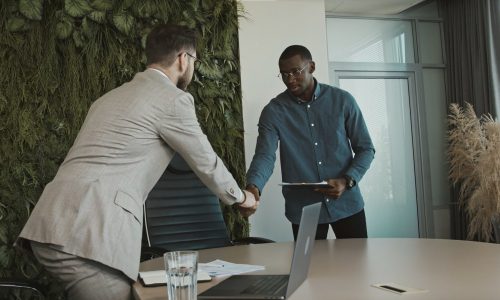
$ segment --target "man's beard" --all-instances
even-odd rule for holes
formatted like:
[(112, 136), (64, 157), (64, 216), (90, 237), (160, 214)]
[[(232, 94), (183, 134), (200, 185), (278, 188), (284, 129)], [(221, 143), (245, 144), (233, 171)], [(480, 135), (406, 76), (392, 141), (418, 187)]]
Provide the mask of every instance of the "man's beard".
[(186, 91), (186, 90), (188, 86), (191, 81), (191, 78), (193, 76), (189, 74), (189, 70), (185, 70), (187, 71), (178, 79), (177, 86), (180, 89)]

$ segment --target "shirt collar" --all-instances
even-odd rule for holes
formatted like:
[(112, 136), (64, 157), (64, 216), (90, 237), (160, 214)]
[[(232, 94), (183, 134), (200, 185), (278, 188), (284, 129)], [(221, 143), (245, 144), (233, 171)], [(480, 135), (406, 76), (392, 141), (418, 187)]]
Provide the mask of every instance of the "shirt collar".
[(299, 98), (294, 96), (290, 93), (294, 99), (295, 99), (298, 104), (301, 104), (310, 102), (314, 102), (319, 95), (320, 93), (320, 85), (315, 78), (313, 78), (315, 87), (314, 90), (312, 97), (313, 98), (309, 101), (303, 100)]
[(147, 69), (154, 70), (156, 72), (157, 72), (168, 79), (170, 81), (171, 81), (169, 77), (163, 72), (161, 70), (154, 68), (150, 67)]

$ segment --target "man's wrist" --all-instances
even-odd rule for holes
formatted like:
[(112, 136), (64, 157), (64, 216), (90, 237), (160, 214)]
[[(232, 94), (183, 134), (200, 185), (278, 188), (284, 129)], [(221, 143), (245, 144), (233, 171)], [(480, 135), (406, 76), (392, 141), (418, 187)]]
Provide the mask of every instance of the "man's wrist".
[(257, 189), (257, 190), (259, 194), (259, 196), (261, 195), (261, 191), (260, 190), (255, 184), (250, 183), (246, 185), (246, 189), (248, 190), (249, 189), (255, 189), (253, 188)]
[(343, 177), (346, 181), (346, 189), (349, 190), (353, 188), (356, 184), (355, 180), (350, 176), (346, 174), (344, 175), (343, 176)]

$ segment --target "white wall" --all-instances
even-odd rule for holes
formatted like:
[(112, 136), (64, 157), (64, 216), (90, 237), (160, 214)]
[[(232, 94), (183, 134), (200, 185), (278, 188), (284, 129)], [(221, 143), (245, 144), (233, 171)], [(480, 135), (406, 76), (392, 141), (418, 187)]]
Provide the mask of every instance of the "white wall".
[[(248, 168), (254, 153), (256, 140), (258, 133), (257, 123), (262, 109), (271, 99), (284, 90), (285, 86), (277, 76), (279, 72), (278, 59), (283, 50), (288, 46), (294, 44), (304, 45), (310, 50), (316, 65), (315, 77), (321, 82), (328, 83), (328, 65), (324, 0), (286, 0), (274, 1), (242, 0), (246, 18), (240, 18), (239, 40), (243, 105), (243, 112), (246, 167)], [(259, 210), (250, 218), (251, 228), (251, 235), (269, 238), (278, 241), (284, 241), (293, 240), (292, 230), (289, 222), (284, 215), (284, 199), (278, 185), (281, 181), (281, 172), (278, 153), (276, 165), (272, 176), (263, 190)]]

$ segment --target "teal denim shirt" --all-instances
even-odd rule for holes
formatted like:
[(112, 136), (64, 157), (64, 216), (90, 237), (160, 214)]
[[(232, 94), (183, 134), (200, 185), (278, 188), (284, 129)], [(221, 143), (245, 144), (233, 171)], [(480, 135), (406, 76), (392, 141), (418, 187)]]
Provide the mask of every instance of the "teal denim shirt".
[[(323, 202), (319, 223), (330, 223), (352, 215), (363, 209), (364, 203), (359, 188), (359, 183), (374, 158), (375, 150), (361, 112), (355, 100), (348, 92), (328, 85), (317, 83), (315, 79), (316, 86), (313, 98), (310, 102), (303, 102), (291, 94), (288, 90), (280, 94), (264, 107), (259, 120), (259, 134), (257, 141), (256, 150), (247, 174), (247, 184), (254, 184), (261, 192), (273, 171), (276, 158), (276, 151), (279, 144), (282, 178), (283, 182), (318, 182), (347, 175), (351, 176), (357, 183), (354, 188), (345, 191), (339, 199), (329, 199), (322, 194), (311, 190), (300, 190), (283, 187), (282, 192), (285, 199), (285, 215), (292, 223), (299, 224), (302, 207), (315, 202)], [(266, 199), (263, 192), (262, 201), (269, 201), (273, 199)]]

